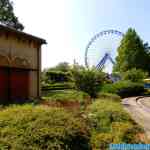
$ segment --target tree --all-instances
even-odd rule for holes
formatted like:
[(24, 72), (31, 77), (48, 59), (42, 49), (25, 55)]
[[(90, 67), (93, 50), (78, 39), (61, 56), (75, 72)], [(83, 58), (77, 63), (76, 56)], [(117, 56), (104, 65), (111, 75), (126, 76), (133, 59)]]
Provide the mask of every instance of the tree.
[(13, 5), (12, 1), (8, 0), (0, 0), (0, 20), (1, 24), (3, 24), (7, 26), (11, 27), (17, 30), (23, 30), (24, 28), (24, 26), (20, 23), (18, 19), (15, 15), (13, 9)]
[(140, 69), (145, 70), (143, 71), (148, 71), (150, 74), (150, 64), (149, 66), (150, 59), (150, 55), (148, 53), (148, 44), (143, 44), (143, 42), (140, 37), (139, 37), (134, 29), (131, 28), (130, 27), (124, 36), (118, 49), (118, 56), (116, 58), (116, 63), (113, 71), (120, 72), (124, 72), (133, 68)]
[(58, 64), (55, 68), (55, 69), (63, 72), (67, 72), (71, 70), (70, 69), (69, 63), (65, 62), (62, 62)]

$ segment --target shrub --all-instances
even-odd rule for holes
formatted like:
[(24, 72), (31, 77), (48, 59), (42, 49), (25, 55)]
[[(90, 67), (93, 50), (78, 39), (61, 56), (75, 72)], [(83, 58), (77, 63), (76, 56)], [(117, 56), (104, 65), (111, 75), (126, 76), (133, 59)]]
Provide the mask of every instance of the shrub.
[(128, 81), (119, 81), (113, 84), (105, 84), (102, 88), (101, 90), (102, 92), (113, 93), (117, 94), (122, 97), (134, 96), (142, 94), (144, 91), (144, 85), (141, 83), (135, 83)]
[(146, 78), (147, 78), (148, 74), (149, 73), (142, 71), (144, 70), (134, 68), (132, 69), (131, 69), (123, 73), (123, 80), (128, 80), (132, 82), (143, 82), (143, 79)]
[(101, 99), (96, 101), (88, 108), (88, 114), (89, 122), (91, 126), (91, 132), (92, 136), (91, 139), (91, 143), (92, 147), (96, 150), (101, 149), (108, 149), (109, 144), (112, 143), (137, 143), (137, 142), (141, 143), (141, 140), (137, 136), (138, 133), (143, 133), (143, 131), (130, 117), (125, 111), (120, 103), (115, 101), (103, 99), (104, 100)]
[(134, 143), (132, 144), (137, 143), (141, 143), (142, 142), (143, 144), (144, 141), (141, 141), (140, 137), (136, 135), (143, 133), (144, 133), (144, 130), (140, 127), (138, 125), (134, 125), (136, 126), (133, 126), (127, 130), (125, 132), (122, 138), (122, 140), (126, 143)]
[(82, 69), (77, 70), (73, 70), (73, 73), (75, 85), (77, 89), (83, 91), (87, 93), (93, 98), (95, 98), (96, 97), (99, 90), (102, 84), (105, 80), (105, 74), (101, 72), (94, 69), (89, 70), (88, 68), (88, 70), (84, 68)]
[(110, 132), (111, 128), (111, 123), (114, 122), (126, 122), (130, 120), (130, 118), (128, 114), (124, 111), (120, 103), (109, 100), (103, 99), (98, 99), (98, 100), (93, 103), (93, 104), (88, 107), (88, 115), (91, 125), (92, 128), (98, 132)]
[(48, 102), (52, 101), (55, 102), (53, 101), (58, 102), (78, 102), (82, 105), (86, 104), (90, 99), (90, 96), (86, 93), (81, 91), (71, 90), (64, 90), (60, 91), (54, 91), (48, 92), (48, 93), (44, 95), (43, 99), (50, 101)]
[(29, 150), (42, 149), (47, 149), (54, 150), (52, 149), (63, 150), (86, 150), (90, 149), (89, 140), (89, 131), (87, 125), (83, 119), (76, 117), (71, 113), (59, 108), (50, 108), (39, 106), (34, 107), (30, 105), (25, 105), (23, 106), (13, 106), (1, 111), (0, 114), (0, 149), (7, 149), (24, 150), (31, 149)]
[(71, 82), (58, 82), (60, 83), (55, 83), (47, 84), (49, 83), (42, 85), (42, 91), (51, 90), (60, 90), (69, 89), (73, 89), (74, 88), (74, 84)]
[(105, 99), (110, 101), (111, 100), (117, 101), (120, 102), (121, 100), (120, 96), (116, 95), (118, 94), (108, 93), (100, 92), (97, 97), (100, 99)]
[(91, 139), (91, 144), (93, 149), (96, 150), (105, 150), (109, 148), (109, 144), (112, 143), (113, 139), (113, 138), (112, 134), (108, 133), (100, 133), (93, 135)]

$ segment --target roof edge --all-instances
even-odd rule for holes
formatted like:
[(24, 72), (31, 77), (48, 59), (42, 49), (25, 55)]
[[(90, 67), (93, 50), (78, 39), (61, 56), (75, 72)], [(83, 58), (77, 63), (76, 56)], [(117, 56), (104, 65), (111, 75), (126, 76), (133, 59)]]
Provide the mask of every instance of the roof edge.
[(22, 31), (19, 31), (13, 28), (6, 25), (4, 25), (0, 24), (0, 30), (4, 30), (10, 32), (15, 33), (19, 35), (27, 37), (40, 43), (41, 44), (47, 44), (46, 40), (42, 38), (37, 37), (30, 34), (26, 33)]

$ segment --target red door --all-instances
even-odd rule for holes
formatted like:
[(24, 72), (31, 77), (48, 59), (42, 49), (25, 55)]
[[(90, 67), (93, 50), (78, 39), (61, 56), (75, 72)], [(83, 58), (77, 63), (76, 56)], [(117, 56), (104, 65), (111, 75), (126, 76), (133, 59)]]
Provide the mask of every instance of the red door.
[(8, 77), (8, 70), (3, 68), (0, 68), (0, 103), (7, 103), (8, 97), (8, 93), (9, 89), (8, 86), (9, 88), (8, 84), (8, 80), (9, 82)]
[(10, 87), (11, 95), (10, 93), (11, 99), (16, 100), (19, 102), (19, 101), (27, 99), (29, 96), (29, 72), (28, 70), (18, 69), (12, 69), (10, 75)]

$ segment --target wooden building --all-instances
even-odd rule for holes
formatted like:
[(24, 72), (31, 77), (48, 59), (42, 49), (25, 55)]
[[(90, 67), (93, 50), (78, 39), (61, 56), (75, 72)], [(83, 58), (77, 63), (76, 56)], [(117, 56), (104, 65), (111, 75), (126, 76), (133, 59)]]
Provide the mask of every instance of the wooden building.
[(0, 26), (0, 103), (4, 103), (8, 102), (10, 103), (14, 101), (20, 101), (25, 100), (31, 98), (35, 98), (40, 97), (41, 94), (40, 89), (40, 83), (41, 61), (41, 45), (43, 44), (47, 44), (45, 40), (28, 34), (20, 31), (17, 31), (11, 28), (1, 25)]

